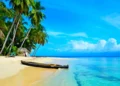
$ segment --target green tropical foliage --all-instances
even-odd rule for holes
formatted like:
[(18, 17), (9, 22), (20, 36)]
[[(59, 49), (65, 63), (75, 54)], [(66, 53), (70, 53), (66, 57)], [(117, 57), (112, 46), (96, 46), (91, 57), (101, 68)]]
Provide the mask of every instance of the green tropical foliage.
[[(35, 0), (6, 0), (9, 1), (11, 6), (8, 9), (6, 6), (4, 2), (0, 1), (0, 54), (5, 55), (7, 55), (13, 52), (17, 53), (19, 48), (23, 48), (22, 47), (26, 48), (30, 53), (31, 50), (36, 48), (36, 44), (43, 45), (48, 42), (47, 41), (48, 36), (47, 34), (44, 27), (41, 25), (41, 21), (45, 18), (45, 16), (42, 11), (43, 10), (46, 8), (42, 7), (40, 2)], [(26, 17), (30, 20), (28, 21), (25, 20)], [(27, 23), (29, 23), (32, 25), (27, 25)]]

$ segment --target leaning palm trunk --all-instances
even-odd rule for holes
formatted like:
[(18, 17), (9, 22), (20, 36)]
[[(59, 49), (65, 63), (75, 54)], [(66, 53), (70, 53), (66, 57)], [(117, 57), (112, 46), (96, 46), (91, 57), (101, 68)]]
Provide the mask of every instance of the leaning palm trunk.
[(14, 30), (13, 37), (11, 42), (11, 46), (9, 50), (9, 54), (10, 53), (15, 39), (16, 34), (18, 27), (18, 26), (20, 22), (20, 16), (19, 14), (19, 18), (16, 26)]
[(28, 37), (29, 34), (32, 28), (30, 28), (27, 34), (22, 43), (20, 47), (20, 51), (25, 42)]
[[(11, 42), (7, 48), (7, 51), (12, 45), (12, 40)], [(14, 26), (13, 36), (15, 32), (16, 31)], [(9, 52), (8, 51), (8, 53), (9, 53)]]
[(13, 22), (9, 31), (3, 44), (2, 48), (0, 52), (1, 55), (3, 51), (7, 42), (9, 36), (15, 23), (16, 19), (17, 19), (17, 15), (16, 15)]
[(37, 52), (40, 47), (40, 45), (36, 48), (38, 49), (35, 49), (34, 53), (33, 51), (33, 56), (37, 56), (36, 55)]

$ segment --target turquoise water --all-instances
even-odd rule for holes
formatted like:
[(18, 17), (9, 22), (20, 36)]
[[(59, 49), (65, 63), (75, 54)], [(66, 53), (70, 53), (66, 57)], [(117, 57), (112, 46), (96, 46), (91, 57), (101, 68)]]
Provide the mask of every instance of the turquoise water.
[(78, 86), (120, 86), (120, 58), (113, 58), (115, 57), (111, 58), (107, 57), (108, 58), (80, 58), (80, 59), (75, 61), (71, 61), (70, 66), (71, 64), (70, 73), (73, 74), (74, 77), (76, 81), (77, 85)]
[[(116, 57), (111, 58), (107, 57), (108, 58), (78, 58), (75, 60), (68, 60), (66, 61), (70, 66), (71, 67), (67, 70), (63, 69), (59, 69), (53, 76), (49, 77), (49, 79), (44, 82), (43, 86), (120, 86), (120, 58), (114, 58)], [(64, 63), (63, 60), (62, 62)]]

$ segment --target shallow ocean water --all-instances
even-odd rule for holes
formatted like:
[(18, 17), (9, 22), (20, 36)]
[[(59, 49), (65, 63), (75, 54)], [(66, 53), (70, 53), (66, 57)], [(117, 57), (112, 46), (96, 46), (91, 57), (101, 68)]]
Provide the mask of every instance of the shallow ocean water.
[(76, 61), (72, 61), (70, 64), (71, 66), (70, 70), (71, 74), (73, 74), (75, 79), (77, 83), (77, 86), (120, 86), (120, 58), (112, 57), (114, 58), (105, 57), (107, 58), (103, 57), (105, 58), (80, 58), (80, 59)]
[[(72, 59), (67, 61), (70, 66), (70, 68), (68, 70), (64, 69), (59, 69), (55, 74), (50, 77), (44, 82), (43, 83), (42, 81), (43, 86), (120, 86), (120, 58), (116, 57), (101, 57), (103, 58), (97, 57), (99, 58), (79, 58), (72, 60)], [(39, 82), (34, 86), (38, 86), (42, 83), (40, 82)]]

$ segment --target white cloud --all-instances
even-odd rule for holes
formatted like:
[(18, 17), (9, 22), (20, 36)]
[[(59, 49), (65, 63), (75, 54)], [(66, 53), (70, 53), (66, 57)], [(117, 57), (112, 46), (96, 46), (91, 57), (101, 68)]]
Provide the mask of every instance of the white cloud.
[(70, 34), (70, 36), (77, 37), (86, 37), (87, 38), (88, 37), (86, 33), (82, 32), (78, 32), (80, 33), (76, 33)]
[(62, 32), (52, 31), (48, 31), (48, 33), (47, 31), (48, 35), (56, 37), (56, 36), (63, 37), (69, 37), (67, 36), (72, 37), (83, 37), (87, 38), (88, 37), (86, 33), (84, 32), (74, 33), (70, 34)]
[(120, 14), (115, 13), (110, 15), (109, 15), (103, 18), (103, 20), (104, 20), (115, 27), (120, 29)]
[(65, 35), (65, 33), (61, 32), (50, 31), (46, 32), (48, 33), (48, 35), (52, 36), (56, 36)]
[(71, 40), (66, 44), (62, 47), (60, 47), (57, 49), (55, 50), (61, 52), (66, 51), (70, 51), (85, 52), (104, 52), (109, 51), (107, 52), (112, 51), (120, 51), (120, 44), (117, 43), (116, 39), (112, 38), (109, 38), (107, 41), (102, 39), (103, 40), (100, 40), (96, 43), (92, 43), (82, 40)]
[(100, 41), (96, 44), (95, 49), (95, 50), (99, 51), (103, 50), (106, 45), (106, 42), (108, 41), (104, 40), (98, 40)]
[(114, 51), (112, 50), (116, 51), (120, 50), (120, 44), (117, 44), (117, 43), (116, 39), (112, 38), (110, 38), (106, 44), (105, 48), (104, 46), (105, 50), (110, 51)]
[(68, 43), (71, 45), (73, 50), (86, 50), (93, 49), (94, 48), (94, 44), (86, 42), (82, 40), (78, 41), (76, 40), (72, 40)]
[(101, 51), (99, 52), (106, 51), (120, 51), (120, 44), (117, 44), (117, 43), (116, 39), (112, 38), (108, 39), (107, 41), (105, 40), (99, 40), (99, 42), (95, 44), (81, 40), (71, 40), (69, 43), (69, 45), (73, 48), (70, 48), (74, 51), (94, 51), (92, 52), (97, 51)]

